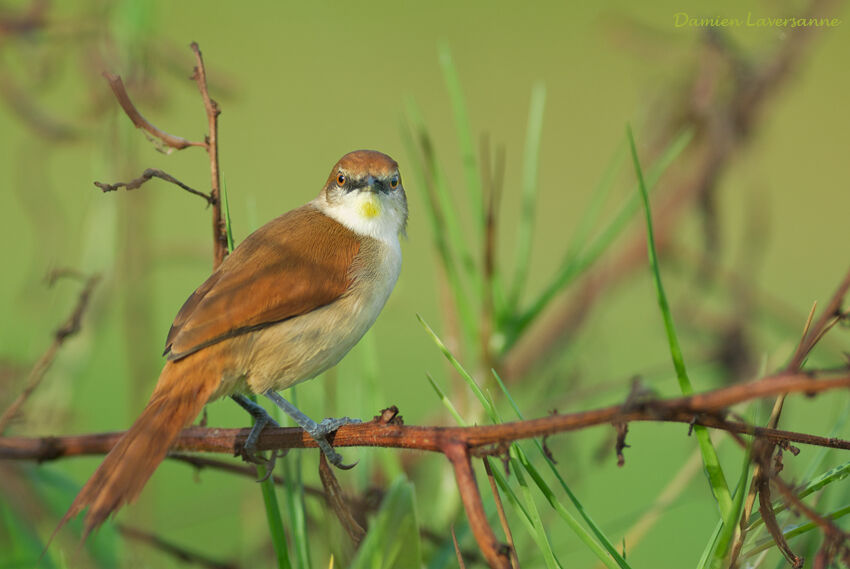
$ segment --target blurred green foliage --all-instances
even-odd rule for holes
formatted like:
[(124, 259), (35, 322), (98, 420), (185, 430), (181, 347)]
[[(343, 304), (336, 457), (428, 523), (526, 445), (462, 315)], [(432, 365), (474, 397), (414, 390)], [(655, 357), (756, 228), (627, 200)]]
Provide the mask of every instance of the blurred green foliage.
[[(337, 157), (356, 148), (376, 148), (400, 162), (412, 210), (402, 276), (374, 329), (335, 370), (298, 388), (299, 404), (310, 416), (348, 415), (369, 418), (388, 404), (398, 404), (408, 424), (451, 424), (453, 420), (430, 388), (427, 373), (466, 422), (483, 421), (484, 410), (415, 319), (420, 313), (481, 385), (493, 411), (512, 418), (512, 404), (528, 418), (624, 401), (634, 375), (665, 396), (679, 393), (647, 262), (594, 303), (578, 331), (527, 375), (509, 380), (510, 402), (487, 369), (551, 308), (583, 299), (561, 295), (584, 272), (628, 247), (641, 228), (634, 174), (627, 166), (623, 127), (633, 123), (648, 186), (658, 163), (673, 170), (702, 131), (679, 130), (656, 149), (661, 131), (695, 102), (721, 96), (735, 75), (756, 76), (794, 30), (731, 28), (718, 36), (674, 25), (674, 14), (709, 15), (695, 2), (559, 4), (413, 2), (283, 3), (136, 2), (47, 4), (43, 26), (0, 32), (0, 188), (4, 252), (0, 299), (0, 410), (18, 393), (23, 378), (75, 301), (78, 287), (70, 280), (45, 288), (45, 273), (66, 266), (104, 275), (80, 335), (70, 340), (11, 433), (37, 436), (125, 429), (142, 408), (161, 364), (158, 349), (179, 306), (210, 271), (209, 213), (198, 199), (155, 180), (139, 190), (102, 195), (91, 182), (129, 180), (148, 167), (160, 168), (199, 190), (208, 187), (208, 162), (200, 148), (163, 155), (121, 113), (99, 72), (120, 73), (140, 111), (158, 127), (190, 139), (201, 139), (207, 122), (191, 73), (191, 40), (203, 49), (213, 96), (221, 103), (221, 162), (236, 243), (264, 222), (315, 197)], [(792, 74), (763, 108), (751, 139), (718, 177), (712, 201), (689, 209), (678, 221), (674, 247), (662, 253), (661, 270), (693, 387), (699, 391), (779, 369), (791, 353), (813, 299), (825, 301), (847, 268), (846, 226), (850, 111), (850, 20), (820, 33), (798, 56)], [(526, 440), (512, 451), (514, 501), (521, 507), (507, 512), (523, 567), (595, 566), (599, 553), (576, 536), (572, 494), (579, 499), (596, 538), (622, 552), (631, 567), (680, 568), (711, 560), (711, 539), (726, 540), (709, 486), (701, 475), (690, 480), (640, 543), (622, 543), (624, 533), (647, 511), (697, 446), (679, 426), (632, 425), (625, 468), (617, 468), (611, 429), (600, 428), (548, 439), (557, 471)], [(454, 526), (462, 552), (476, 551), (445, 459), (379, 449), (350, 449), (345, 456), (361, 463), (338, 478), (351, 494), (383, 493), (384, 501), (369, 517), (375, 530), (357, 554), (323, 502), (290, 486), (280, 493), (284, 527), (310, 536), (291, 549), (293, 563), (340, 567), (407, 566), (421, 553), (429, 568), (457, 566), (449, 528)], [(260, 490), (252, 479), (165, 462), (136, 503), (118, 518), (208, 556), (249, 566), (273, 558)], [(0, 464), (0, 567), (28, 566), (81, 484), (100, 460), (94, 456), (38, 466)], [(180, 566), (174, 558), (103, 529), (84, 550), (75, 550), (73, 535), (59, 536), (46, 566)], [(799, 457), (785, 459), (785, 479), (807, 482), (825, 513), (847, 514), (846, 456), (805, 448)], [(781, 427), (848, 438), (846, 393), (787, 401)], [(494, 151), (489, 163), (497, 173), (500, 147), (505, 157), (493, 282), (481, 270), (488, 193), (479, 138), (485, 132)], [(806, 9), (802, 2), (746, 8), (732, 1), (713, 4), (712, 14), (745, 17), (747, 11), (790, 16)], [(317, 486), (316, 453), (289, 454), (283, 467), (298, 484)], [(208, 406), (209, 425), (248, 426), (245, 413), (227, 401)], [(813, 356), (810, 365), (836, 365), (848, 342), (838, 329)], [(705, 45), (721, 40), (748, 65), (714, 69)], [(741, 451), (728, 444), (717, 448), (728, 481), (743, 480)], [(482, 294), (492, 284), (494, 336), (482, 339)], [(516, 485), (520, 473), (547, 477), (553, 498)], [(813, 557), (818, 533), (800, 527), (792, 546)], [(689, 82), (708, 67), (717, 75), (717, 95)], [(425, 187), (430, 174), (446, 219), (435, 220)], [(0, 23), (40, 5), (19, 0), (5, 7)], [(735, 355), (749, 357), (749, 367), (729, 364), (729, 338)], [(421, 133), (432, 145), (433, 161), (422, 160)], [(845, 6), (830, 4), (827, 15), (849, 19)], [(773, 550), (763, 566), (775, 566), (780, 558)], [(393, 531), (404, 549), (391, 548)]]

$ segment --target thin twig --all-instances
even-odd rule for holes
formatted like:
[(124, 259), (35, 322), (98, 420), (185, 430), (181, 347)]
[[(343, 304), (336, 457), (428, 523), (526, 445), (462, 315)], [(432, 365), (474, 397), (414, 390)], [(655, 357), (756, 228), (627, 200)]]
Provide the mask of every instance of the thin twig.
[(341, 487), (333, 471), (328, 463), (324, 453), (321, 453), (319, 464), (319, 473), (325, 492), (325, 497), (328, 504), (334, 512), (356, 548), (359, 546), (366, 534), (365, 530), (356, 520), (345, 497)]
[(797, 371), (805, 359), (827, 330), (831, 328), (841, 317), (841, 307), (845, 297), (850, 289), (850, 271), (849, 269), (843, 280), (827, 305), (814, 325), (810, 327), (799, 344), (787, 367), (787, 371)]
[(774, 476), (770, 481), (783, 497), (791, 509), (802, 514), (820, 528), (825, 537), (823, 541), (835, 543), (834, 556), (840, 556), (845, 566), (850, 566), (850, 533), (844, 531), (833, 521), (826, 517), (822, 516), (799, 498), (794, 490), (783, 480), (778, 476)]
[[(82, 317), (88, 306), (91, 294), (100, 277), (99, 275), (92, 275), (85, 280), (85, 284), (79, 295), (75, 308), (63, 324), (55, 331), (53, 342), (33, 367), (28, 377), (24, 388), (15, 400), (0, 417), (0, 436), (4, 433), (9, 424), (15, 417), (23, 405), (39, 385), (53, 362), (59, 350), (66, 340), (80, 330)], [(55, 280), (56, 276), (51, 279)]]
[(107, 80), (119, 103), (127, 115), (136, 127), (144, 130), (154, 137), (160, 140), (167, 146), (178, 150), (193, 146), (198, 147), (207, 147), (206, 143), (202, 142), (194, 142), (178, 136), (172, 135), (158, 128), (144, 118), (135, 106), (129, 96), (124, 85), (123, 81), (120, 76), (109, 72), (103, 72), (103, 75)]
[(149, 168), (143, 171), (141, 176), (128, 182), (119, 182), (111, 184), (95, 181), (93, 184), (104, 192), (115, 191), (122, 187), (128, 190), (133, 190), (138, 188), (152, 178), (158, 178), (171, 183), (194, 195), (201, 197), (206, 201), (208, 205), (215, 205), (215, 200), (212, 196), (194, 189), (161, 170)]
[(214, 254), (213, 269), (217, 268), (227, 254), (227, 237), (221, 207), (220, 175), (218, 151), (218, 117), (221, 113), (218, 103), (210, 97), (207, 84), (206, 72), (201, 52), (197, 43), (193, 41), (190, 46), (195, 55), (196, 63), (192, 77), (196, 82), (203, 99), (208, 121), (209, 132), (205, 144), (210, 159), (211, 185), (211, 195), (213, 202), (213, 223)]
[(487, 476), (494, 499), (500, 523), (505, 534), (506, 542), (510, 549), (511, 561), (513, 569), (520, 569), (519, 561), (515, 547), (513, 538), (503, 506), (503, 505), (490, 464), (490, 459), (486, 458), (483, 460)]

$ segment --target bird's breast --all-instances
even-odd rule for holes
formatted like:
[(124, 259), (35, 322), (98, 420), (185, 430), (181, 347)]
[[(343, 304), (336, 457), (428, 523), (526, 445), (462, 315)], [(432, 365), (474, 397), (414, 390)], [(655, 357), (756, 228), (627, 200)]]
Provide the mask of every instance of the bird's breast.
[(241, 344), (236, 350), (245, 354), (231, 375), (234, 379), (230, 383), (235, 389), (244, 384), (257, 394), (270, 389), (281, 390), (300, 382), (315, 377), (339, 362), (370, 328), (387, 301), (400, 273), (401, 261), (400, 245), (397, 240), (393, 243), (363, 236), (359, 250), (350, 268), (351, 286), (338, 300), (307, 313), (251, 333), (237, 340)]

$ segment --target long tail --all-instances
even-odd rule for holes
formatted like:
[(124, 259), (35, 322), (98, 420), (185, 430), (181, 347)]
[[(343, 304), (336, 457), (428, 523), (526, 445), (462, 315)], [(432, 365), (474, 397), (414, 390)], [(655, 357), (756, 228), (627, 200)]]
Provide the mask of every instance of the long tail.
[(54, 534), (68, 521), (87, 508), (84, 525), (84, 538), (124, 505), (136, 499), (152, 474), (165, 457), (172, 443), (182, 429), (196, 417), (220, 383), (221, 373), (208, 358), (190, 357), (181, 360), (167, 362), (149, 402), (140, 416), (116, 444), (81, 490), (58, 526)]

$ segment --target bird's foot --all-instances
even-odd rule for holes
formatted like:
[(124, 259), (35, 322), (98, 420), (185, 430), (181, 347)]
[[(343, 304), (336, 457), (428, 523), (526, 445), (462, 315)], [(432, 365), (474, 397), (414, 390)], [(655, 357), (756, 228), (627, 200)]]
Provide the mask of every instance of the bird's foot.
[(263, 407), (240, 394), (235, 394), (231, 396), (236, 402), (250, 413), (255, 421), (249, 434), (238, 453), (245, 461), (260, 465), (265, 465), (267, 472), (266, 476), (259, 481), (261, 482), (267, 479), (273, 470), (276, 459), (284, 454), (273, 451), (269, 458), (265, 458), (257, 449), (257, 443), (260, 435), (265, 427), (270, 425), (279, 428), (279, 424), (267, 413)]
[(352, 424), (359, 424), (362, 420), (345, 417), (340, 418), (326, 418), (319, 423), (315, 423), (309, 428), (304, 429), (310, 434), (331, 464), (342, 470), (348, 470), (356, 466), (357, 462), (348, 465), (343, 463), (342, 456), (336, 452), (326, 437), (342, 426)]

